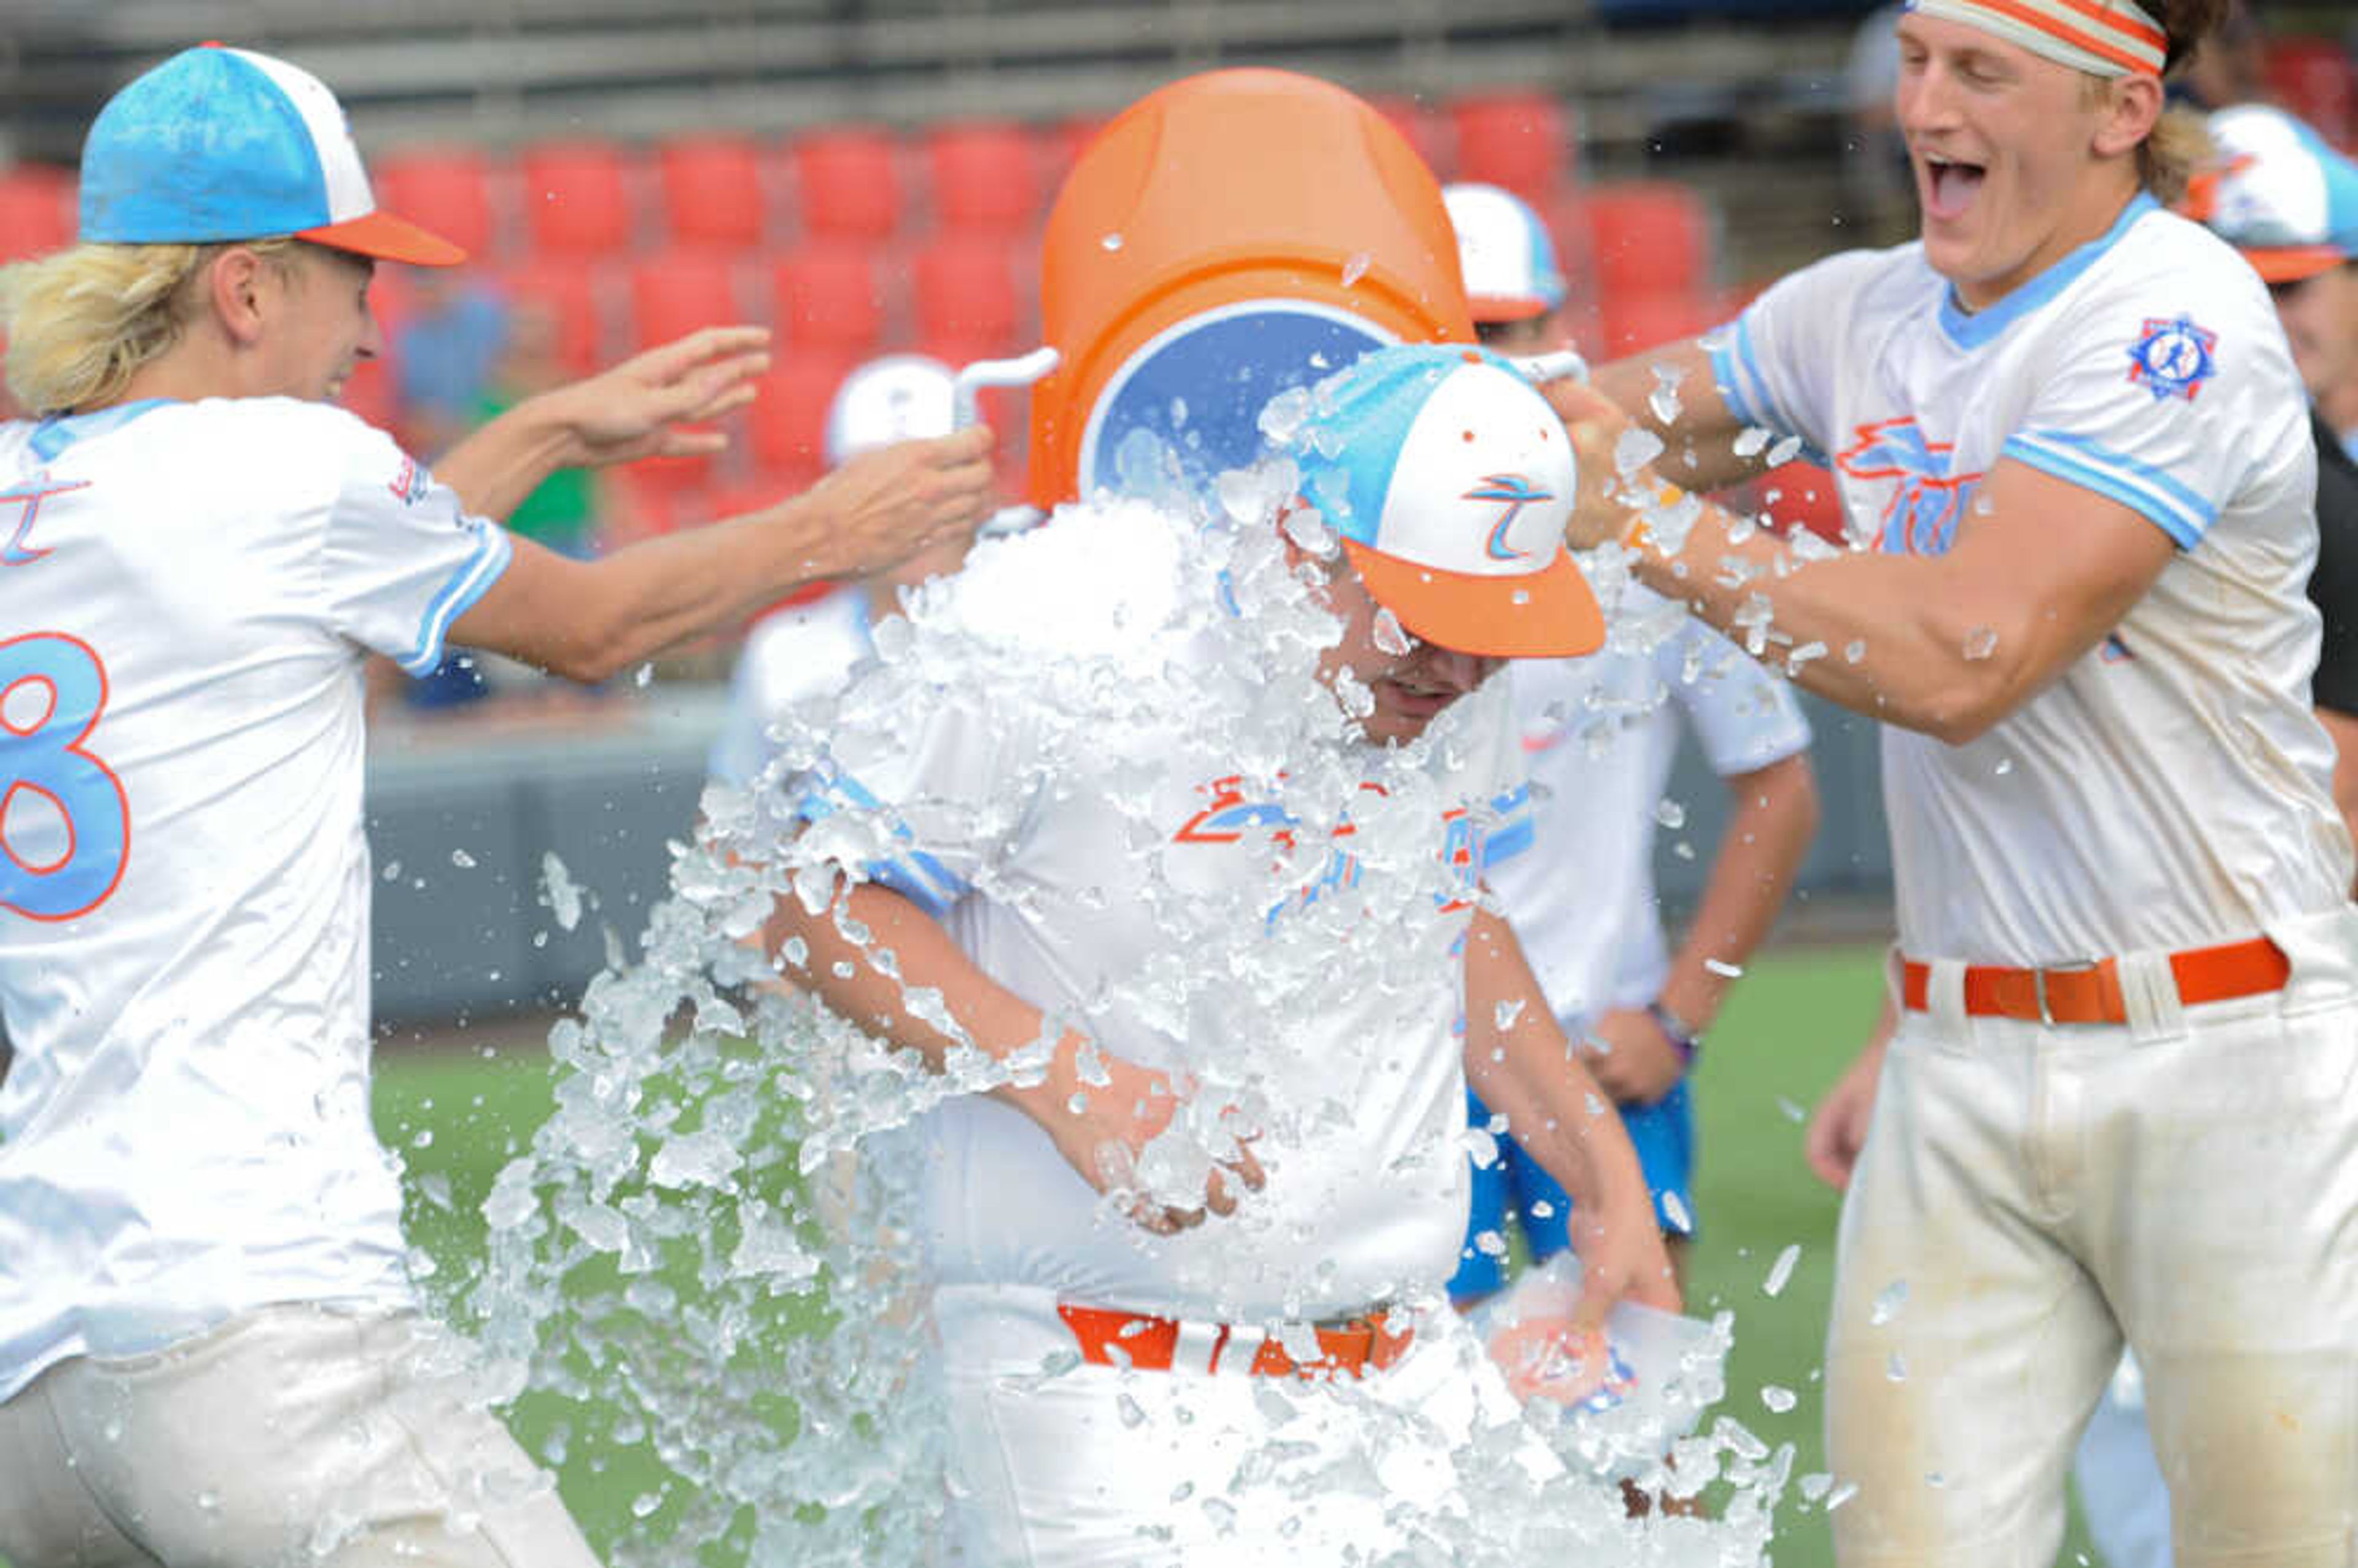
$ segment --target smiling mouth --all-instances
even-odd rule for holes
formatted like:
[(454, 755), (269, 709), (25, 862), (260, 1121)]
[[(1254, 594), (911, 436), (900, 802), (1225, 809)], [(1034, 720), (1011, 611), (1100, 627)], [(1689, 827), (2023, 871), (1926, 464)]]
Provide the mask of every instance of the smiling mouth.
[(1984, 166), (1927, 156), (1922, 160), (1924, 205), (1927, 215), (1939, 220), (1953, 220), (1963, 216), (1982, 187), (1987, 171)]

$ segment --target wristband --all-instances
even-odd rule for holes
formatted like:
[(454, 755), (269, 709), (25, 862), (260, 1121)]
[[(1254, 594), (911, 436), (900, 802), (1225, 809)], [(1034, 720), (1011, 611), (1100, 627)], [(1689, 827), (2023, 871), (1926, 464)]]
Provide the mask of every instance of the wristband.
[(1649, 1001), (1644, 1010), (1678, 1054), (1683, 1066), (1690, 1069), (1694, 1065), (1702, 1045), (1701, 1036), (1658, 1001)]

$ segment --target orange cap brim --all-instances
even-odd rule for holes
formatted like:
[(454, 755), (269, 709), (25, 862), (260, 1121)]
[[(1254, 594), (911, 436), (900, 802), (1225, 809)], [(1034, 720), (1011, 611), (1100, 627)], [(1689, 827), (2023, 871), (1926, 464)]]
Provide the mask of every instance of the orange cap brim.
[(1603, 645), (1606, 626), (1597, 601), (1570, 554), (1559, 546), (1553, 560), (1539, 572), (1509, 576), (1481, 576), (1446, 571), (1380, 554), (1357, 542), (1344, 540), (1345, 551), (1373, 599), (1394, 613), (1407, 631), (1427, 643), (1457, 652), (1493, 657), (1552, 657), (1587, 654)]
[(2355, 259), (2333, 245), (2262, 248), (2243, 248), (2240, 252), (2266, 283), (2285, 283), (2300, 281), (2330, 270), (2342, 263)]
[(351, 220), (299, 232), (296, 237), (329, 247), (380, 259), (427, 266), (453, 266), (469, 259), (466, 250), (409, 222), (380, 211)]

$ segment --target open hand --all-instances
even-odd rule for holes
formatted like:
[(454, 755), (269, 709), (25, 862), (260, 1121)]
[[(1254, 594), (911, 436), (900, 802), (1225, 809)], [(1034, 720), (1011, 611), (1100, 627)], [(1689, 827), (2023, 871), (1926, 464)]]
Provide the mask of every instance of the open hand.
[(1079, 1053), (1094, 1048), (1070, 1034), (1060, 1044), (1044, 1083), (1014, 1095), (1015, 1103), (1043, 1127), (1068, 1162), (1098, 1192), (1135, 1194), (1130, 1215), (1142, 1228), (1166, 1236), (1200, 1225), (1207, 1214), (1233, 1215), (1238, 1200), (1231, 1182), (1256, 1192), (1265, 1184), (1263, 1171), (1250, 1151), (1249, 1135), (1234, 1138), (1232, 1157), (1217, 1160), (1206, 1180), (1200, 1206), (1170, 1206), (1135, 1190), (1137, 1165), (1148, 1144), (1170, 1128), (1183, 1102), (1169, 1075), (1098, 1052), (1093, 1064), (1105, 1083), (1085, 1083), (1076, 1065)]
[(1863, 1147), (1873, 1111), (1877, 1085), (1885, 1054), (1884, 1044), (1877, 1040), (1865, 1049), (1815, 1108), (1806, 1130), (1804, 1151), (1810, 1168), (1827, 1184), (1839, 1190), (1846, 1187)]
[(708, 454), (724, 449), (727, 439), (721, 432), (692, 428), (749, 404), (755, 395), (752, 381), (770, 366), (767, 329), (741, 326), (706, 329), (644, 352), (602, 373), (544, 395), (561, 402), (565, 424), (579, 449), (572, 460), (581, 465), (605, 465), (654, 456), (680, 457)]

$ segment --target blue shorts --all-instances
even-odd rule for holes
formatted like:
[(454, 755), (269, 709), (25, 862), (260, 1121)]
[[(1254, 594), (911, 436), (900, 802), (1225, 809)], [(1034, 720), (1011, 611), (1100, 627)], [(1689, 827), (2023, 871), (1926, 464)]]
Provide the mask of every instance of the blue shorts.
[[(1510, 1213), (1520, 1223), (1535, 1262), (1566, 1250), (1569, 1200), (1560, 1185), (1508, 1135), (1497, 1137), (1498, 1159), (1487, 1168), (1473, 1168), (1470, 1219), (1459, 1270), (1447, 1287), (1453, 1299), (1487, 1295), (1504, 1285), (1505, 1257), (1486, 1252), (1476, 1242), (1486, 1231), (1503, 1238)], [(1692, 1178), (1695, 1133), (1689, 1085), (1682, 1079), (1662, 1100), (1648, 1105), (1625, 1105), (1618, 1108), (1653, 1197), (1659, 1224), (1666, 1235), (1690, 1238), (1694, 1231)], [(1467, 1089), (1469, 1126), (1487, 1126), (1491, 1112)], [(1543, 1203), (1546, 1214), (1533, 1212)]]

